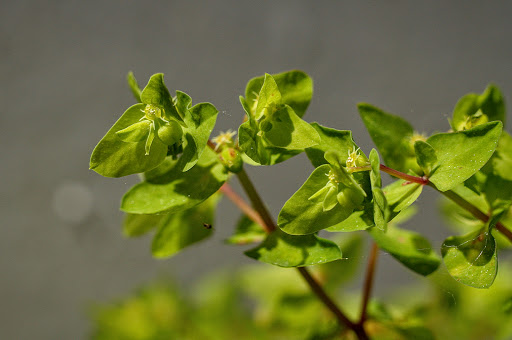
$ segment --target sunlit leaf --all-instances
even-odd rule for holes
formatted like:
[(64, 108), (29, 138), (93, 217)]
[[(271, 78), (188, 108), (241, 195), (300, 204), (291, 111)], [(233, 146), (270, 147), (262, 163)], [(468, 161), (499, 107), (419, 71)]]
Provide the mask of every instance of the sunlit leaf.
[(282, 267), (295, 267), (306, 266), (328, 262), (340, 259), (342, 254), (339, 248), (334, 242), (320, 238), (315, 235), (289, 235), (278, 229), (269, 234), (260, 246), (245, 252), (246, 255), (260, 261)]

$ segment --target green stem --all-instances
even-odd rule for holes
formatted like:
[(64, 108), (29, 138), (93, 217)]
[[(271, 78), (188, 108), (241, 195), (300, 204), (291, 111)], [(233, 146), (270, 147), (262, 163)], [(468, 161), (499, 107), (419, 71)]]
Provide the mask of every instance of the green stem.
[(277, 228), (269, 212), (256, 190), (244, 169), (236, 174), (243, 188), (251, 201), (254, 208), (259, 214), (268, 228), (269, 233)]
[(360, 325), (363, 325), (367, 318), (367, 308), (369, 300), (373, 286), (375, 270), (376, 265), (377, 261), (379, 248), (376, 243), (373, 243), (372, 246), (369, 257), (364, 285), (362, 301), (361, 314), (359, 322)]
[[(335, 316), (340, 324), (344, 325), (355, 332), (359, 340), (368, 340), (369, 338), (366, 334), (364, 329), (361, 325), (353, 323), (328, 295), (323, 288), (313, 276), (309, 272), (304, 266), (296, 268), (301, 275), (310, 287), (311, 289), (324, 304)], [(264, 229), (268, 232), (271, 232), (277, 228), (275, 223), (256, 190), (244, 169), (236, 174), (242, 186), (249, 198), (255, 210), (260, 216), (267, 228)]]

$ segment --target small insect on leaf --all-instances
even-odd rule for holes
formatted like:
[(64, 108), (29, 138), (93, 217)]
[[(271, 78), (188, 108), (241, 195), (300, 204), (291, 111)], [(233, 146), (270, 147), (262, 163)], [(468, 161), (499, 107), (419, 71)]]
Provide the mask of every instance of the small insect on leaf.
[(212, 225), (207, 223), (203, 223), (203, 226), (207, 229), (212, 229)]

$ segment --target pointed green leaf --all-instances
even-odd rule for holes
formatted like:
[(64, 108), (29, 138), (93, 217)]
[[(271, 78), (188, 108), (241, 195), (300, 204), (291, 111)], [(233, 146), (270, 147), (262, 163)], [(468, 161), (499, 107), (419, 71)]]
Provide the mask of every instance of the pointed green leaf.
[(186, 247), (198, 242), (212, 235), (212, 229), (204, 226), (211, 226), (214, 222), (214, 214), (215, 208), (221, 195), (213, 195), (202, 203), (190, 209), (171, 214), (165, 215), (160, 222), (158, 230), (152, 242), (152, 253), (155, 258), (163, 258), (170, 257)]
[(341, 259), (342, 255), (341, 250), (334, 242), (320, 238), (315, 235), (290, 235), (285, 233), (278, 229), (269, 234), (260, 246), (245, 252), (246, 255), (260, 261), (282, 267), (298, 267), (324, 263), (336, 260)]
[(252, 125), (250, 121), (246, 121), (240, 125), (238, 132), (239, 144), (240, 149), (251, 159), (258, 164), (267, 164), (266, 156), (263, 152), (264, 146), (259, 143), (257, 136), (258, 129)]
[(243, 96), (239, 96), (239, 100), (245, 112), (248, 116), (251, 114), (251, 110), (249, 105), (246, 100)]
[(429, 179), (440, 191), (444, 191), (449, 190), (468, 179), (481, 168), (482, 168), (492, 155), (496, 147), (501, 134), (502, 126), (501, 122), (497, 121), (480, 125), (468, 130), (451, 133), (442, 133), (436, 134), (428, 138), (427, 142), (435, 151), (437, 158), (437, 162)]
[(227, 243), (232, 244), (237, 244), (242, 245), (251, 243), (260, 242), (265, 238), (266, 234), (262, 227), (248, 218), (245, 214), (238, 220), (236, 228), (235, 233), (226, 240)]
[(459, 131), (463, 130), (466, 123), (468, 117), (474, 115), (478, 110), (478, 103), (477, 105), (478, 98), (478, 94), (470, 93), (460, 98), (455, 107), (453, 113), (453, 118), (451, 122), (452, 127), (455, 131)]
[(495, 239), (490, 232), (484, 231), (476, 231), (463, 236), (452, 236), (446, 239), (442, 246), (442, 254), (444, 262), (451, 276), (457, 281), (469, 286), (476, 288), (489, 288), (493, 283), (497, 273), (497, 259)]
[(379, 156), (376, 150), (372, 149), (369, 157), (371, 166), (370, 177), (372, 189), (373, 198), (374, 214), (374, 222), (376, 227), (381, 230), (385, 231), (387, 227), (387, 214), (388, 204), (385, 196), (382, 190), (382, 185), (380, 173), (380, 161)]
[(490, 121), (496, 121), (498, 120), (505, 124), (505, 106), (503, 96), (500, 91), (496, 86), (491, 84), (486, 89), (481, 95), (471, 93), (464, 96), (458, 101), (454, 109), (451, 125), (455, 131), (462, 131), (487, 122)]
[(172, 98), (167, 88), (164, 83), (162, 73), (158, 73), (151, 76), (149, 81), (145, 88), (141, 91), (141, 99), (142, 103), (147, 104), (151, 104), (159, 106), (165, 110), (165, 115), (168, 120), (172, 118), (176, 119), (178, 121), (182, 122), (183, 118), (179, 115), (173, 103)]
[[(318, 123), (311, 123), (311, 125), (318, 133), (321, 139), (319, 144), (308, 148), (305, 150), (308, 157), (315, 168), (321, 165), (329, 163), (324, 158), (325, 151), (335, 150), (339, 151), (340, 155), (344, 158), (343, 162), (345, 163), (348, 156), (351, 151), (358, 148), (357, 147), (352, 138), (352, 132), (348, 130), (337, 130), (319, 125)], [(367, 156), (361, 155), (366, 159)], [(344, 150), (348, 150), (345, 153)]]
[(413, 127), (406, 121), (400, 117), (383, 111), (371, 105), (362, 103), (358, 105), (359, 112), (366, 127), (372, 139), (380, 153), (385, 163), (392, 168), (404, 172), (408, 172), (410, 167), (408, 163), (409, 158), (415, 155), (411, 154), (411, 138), (414, 132)]
[(498, 87), (492, 84), (486, 88), (486, 90), (478, 97), (478, 105), (483, 112), (483, 113), (487, 115), (490, 121), (494, 121), (499, 120), (505, 125), (505, 121), (506, 115), (504, 99), (502, 94)]
[(437, 162), (437, 157), (434, 148), (427, 143), (420, 140), (415, 142), (414, 146), (416, 155), (417, 162), (424, 172), (426, 176), (429, 176), (434, 169), (434, 167)]
[(313, 127), (297, 116), (291, 107), (287, 105), (285, 105), (272, 114), (271, 118), (267, 119), (273, 125), (269, 131), (263, 132), (263, 136), (270, 146), (278, 147), (293, 150), (298, 150), (314, 146), (320, 144), (320, 136)]
[(297, 235), (310, 234), (334, 225), (342, 221), (351, 215), (353, 207), (342, 206), (338, 204), (329, 211), (324, 211), (323, 202), (309, 199), (311, 197), (325, 186), (329, 180), (327, 176), (330, 170), (330, 165), (322, 165), (315, 170), (301, 187), (285, 204), (281, 210), (278, 217), (278, 224), (281, 229), (287, 233)]
[(402, 180), (397, 180), (383, 189), (383, 191), (387, 200), (389, 212), (388, 221), (392, 220), (403, 210), (408, 207), (415, 202), (421, 193), (423, 186), (417, 183), (413, 183)]
[(126, 212), (141, 214), (151, 214), (176, 212), (190, 208), (202, 202), (216, 192), (228, 178), (228, 174), (223, 166), (218, 160), (215, 152), (207, 147), (199, 161), (193, 168), (186, 172), (182, 172), (176, 161), (172, 163), (175, 165), (167, 172), (158, 177), (152, 178), (151, 182), (146, 181), (138, 184), (131, 188), (124, 196), (121, 203), (121, 209)]
[(430, 242), (426, 238), (415, 232), (403, 229), (390, 225), (385, 233), (374, 227), (367, 230), (381, 249), (387, 252), (404, 265), (415, 272), (425, 276), (430, 274), (436, 270), (440, 263), (440, 258), (432, 249)]
[[(281, 100), (282, 104), (286, 104), (292, 107), (292, 108), (299, 117), (303, 116), (312, 98), (313, 86), (312, 79), (305, 73), (301, 71), (294, 70), (272, 75), (272, 76), (276, 83), (281, 95)], [(251, 111), (255, 111), (257, 101), (257, 97), (263, 85), (265, 76), (261, 76), (252, 79), (248, 82), (245, 93), (246, 102), (250, 108), (255, 107)]]
[(145, 140), (135, 143), (130, 143), (122, 141), (116, 133), (134, 124), (138, 123), (145, 114), (141, 111), (146, 106), (143, 104), (137, 104), (125, 110), (125, 112), (114, 125), (100, 141), (93, 151), (90, 161), (90, 168), (105, 177), (120, 177), (147, 171), (159, 165), (165, 158), (167, 151), (167, 146), (156, 139), (153, 143), (149, 155), (145, 155)]
[[(193, 167), (200, 158), (207, 145), (208, 140), (215, 125), (218, 113), (218, 111), (211, 103), (200, 103), (185, 111), (184, 116), (184, 120), (187, 126), (182, 129), (185, 135), (183, 146), (183, 153), (179, 160), (180, 167), (182, 167), (183, 171), (187, 171)], [(178, 97), (178, 102), (177, 106), (180, 107), (180, 101)]]
[(127, 76), (127, 81), (130, 88), (134, 96), (134, 97), (138, 103), (141, 103), (141, 97), (140, 99), (141, 93), (141, 91), (139, 87), (136, 79), (133, 73), (133, 72), (130, 71)]
[(165, 215), (150, 215), (130, 214), (126, 214), (123, 224), (123, 234), (128, 237), (135, 237), (143, 235), (152, 230), (157, 226), (164, 216)]
[(258, 120), (264, 115), (267, 110), (272, 111), (276, 106), (281, 104), (281, 94), (278, 88), (277, 84), (272, 76), (268, 74), (265, 74), (263, 84), (259, 92), (256, 104), (256, 108), (254, 112), (254, 117), (251, 118)]

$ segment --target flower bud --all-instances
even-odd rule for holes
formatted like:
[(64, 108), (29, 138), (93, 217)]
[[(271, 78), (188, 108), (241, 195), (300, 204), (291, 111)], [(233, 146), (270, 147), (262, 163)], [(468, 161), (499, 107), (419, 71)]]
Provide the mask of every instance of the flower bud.
[(219, 153), (219, 158), (221, 162), (230, 172), (237, 173), (241, 171), (243, 166), (243, 161), (241, 155), (238, 150), (232, 147), (226, 147)]

